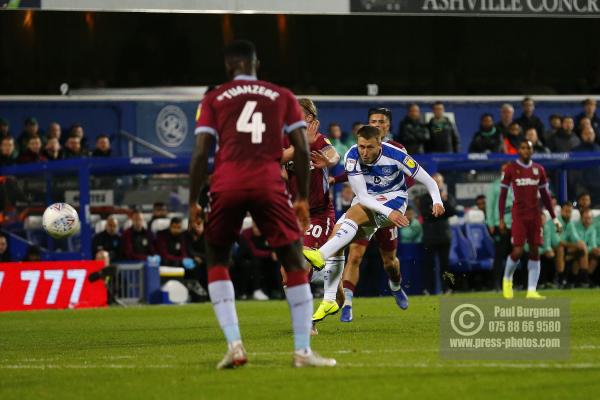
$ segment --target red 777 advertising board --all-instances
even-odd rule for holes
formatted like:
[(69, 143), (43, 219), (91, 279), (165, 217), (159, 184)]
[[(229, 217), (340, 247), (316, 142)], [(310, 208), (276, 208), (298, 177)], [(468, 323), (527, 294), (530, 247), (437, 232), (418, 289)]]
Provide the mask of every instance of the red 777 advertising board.
[(77, 308), (101, 307), (107, 305), (107, 294), (102, 278), (92, 283), (88, 281), (89, 274), (98, 271), (103, 268), (103, 261), (53, 261), (51, 262), (22, 262), (0, 263), (0, 311)]

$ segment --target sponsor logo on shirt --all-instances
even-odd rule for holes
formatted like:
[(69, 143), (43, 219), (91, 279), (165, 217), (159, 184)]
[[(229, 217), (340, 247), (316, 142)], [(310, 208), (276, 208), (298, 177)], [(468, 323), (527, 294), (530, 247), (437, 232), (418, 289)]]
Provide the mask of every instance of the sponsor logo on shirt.
[(515, 180), (516, 186), (537, 186), (539, 182), (539, 179), (525, 178), (518, 178), (516, 179)]
[(414, 160), (409, 156), (406, 156), (404, 160), (404, 164), (411, 169), (416, 167), (416, 164)]

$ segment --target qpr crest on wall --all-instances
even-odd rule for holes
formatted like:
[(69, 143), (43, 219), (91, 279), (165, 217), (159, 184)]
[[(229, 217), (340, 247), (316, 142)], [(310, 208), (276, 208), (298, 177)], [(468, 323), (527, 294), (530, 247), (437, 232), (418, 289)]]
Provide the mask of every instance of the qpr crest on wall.
[(188, 133), (188, 124), (187, 117), (183, 110), (179, 107), (174, 105), (168, 105), (161, 109), (157, 116), (155, 126), (156, 134), (161, 143), (168, 147), (177, 147), (181, 145), (185, 139)]

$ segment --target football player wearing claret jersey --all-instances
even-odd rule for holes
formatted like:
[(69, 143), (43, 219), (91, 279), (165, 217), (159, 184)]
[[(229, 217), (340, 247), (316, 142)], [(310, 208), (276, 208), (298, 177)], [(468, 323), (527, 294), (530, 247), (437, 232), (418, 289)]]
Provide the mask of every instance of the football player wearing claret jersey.
[[(357, 142), (345, 155), (345, 168), (348, 174), (349, 181), (356, 196), (350, 209), (338, 220), (332, 237), (319, 249), (304, 249), (304, 255), (314, 268), (320, 269), (325, 266), (325, 260), (335, 254), (339, 254), (356, 237), (370, 239), (377, 229), (394, 225), (399, 227), (407, 226), (409, 222), (403, 214), (406, 208), (408, 195), (406, 189), (405, 174), (424, 184), (433, 200), (432, 213), (437, 216), (442, 215), (444, 211), (437, 183), (408, 155), (395, 146), (381, 142), (381, 131), (375, 127), (367, 125), (359, 128)], [(393, 294), (401, 289), (398, 284), (397, 288), (391, 287)]]
[[(287, 273), (287, 285), (286, 294), (290, 309), (294, 338), (293, 366), (335, 366), (335, 360), (321, 357), (310, 349), (312, 297), (301, 253), (302, 246), (298, 218), (304, 230), (308, 227), (309, 215), (308, 193), (309, 179), (309, 156), (305, 130), (306, 125), (298, 102), (289, 90), (268, 82), (257, 80), (256, 73), (259, 64), (253, 43), (245, 41), (235, 41), (225, 49), (225, 64), (228, 75), (233, 79), (207, 94), (202, 103), (196, 129), (197, 142), (190, 168), (190, 226), (200, 219), (202, 210), (197, 202), (202, 186), (206, 184), (209, 148), (217, 144), (205, 223), (209, 292), (214, 311), (228, 344), (228, 351), (216, 368), (231, 368), (244, 365), (248, 360), (241, 338), (235, 304), (234, 290), (228, 271), (233, 243), (237, 238), (245, 215), (249, 211), (260, 230), (275, 250)], [(294, 161), (298, 187), (298, 196), (293, 207), (280, 172), (283, 133), (287, 135), (294, 148)]]
[(505, 233), (506, 227), (504, 219), (505, 204), (509, 187), (512, 187), (514, 195), (511, 232), (513, 249), (507, 258), (503, 281), (503, 296), (508, 299), (513, 298), (513, 275), (519, 263), (525, 243), (529, 243), (528, 279), (527, 298), (536, 299), (544, 299), (536, 290), (540, 272), (539, 246), (543, 245), (543, 231), (538, 196), (538, 191), (545, 206), (549, 212), (557, 230), (559, 233), (562, 227), (560, 222), (556, 217), (551, 203), (546, 174), (543, 166), (532, 161), (533, 147), (531, 141), (523, 141), (519, 147), (519, 159), (510, 163), (504, 168), (499, 199), (499, 228), (501, 233)]
[[(304, 115), (304, 119), (307, 124), (307, 136), (311, 153), (309, 202), (310, 212), (310, 224), (304, 235), (304, 246), (313, 248), (317, 248), (325, 244), (335, 224), (335, 214), (329, 191), (329, 168), (333, 167), (338, 164), (340, 157), (328, 139), (322, 134), (318, 132), (319, 124), (317, 107), (309, 98), (300, 98), (299, 102)], [(327, 263), (323, 277), (325, 289), (323, 302), (330, 304), (329, 314), (333, 314), (340, 309), (336, 301), (336, 296), (340, 277), (344, 267), (344, 255), (332, 257)], [(285, 148), (281, 162), (286, 162), (286, 169), (288, 177), (289, 188), (293, 198), (296, 197), (295, 185), (296, 180), (293, 162), (288, 162), (293, 157), (294, 147), (283, 144)], [(285, 271), (281, 272), (285, 282)], [(335, 284), (329, 285), (330, 280)]]

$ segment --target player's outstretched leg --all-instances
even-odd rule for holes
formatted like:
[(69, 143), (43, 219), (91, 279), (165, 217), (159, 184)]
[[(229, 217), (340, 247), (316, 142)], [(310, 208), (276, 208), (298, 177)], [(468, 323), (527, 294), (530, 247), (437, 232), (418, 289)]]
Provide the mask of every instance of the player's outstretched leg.
[(338, 290), (339, 282), (341, 278), (344, 267), (345, 256), (341, 255), (335, 256), (329, 258), (326, 263), (324, 279), (324, 298), (315, 312), (312, 317), (313, 323), (321, 321), (327, 317), (327, 316), (336, 314), (340, 308), (336, 300), (336, 295)]
[(247, 360), (246, 352), (242, 343), (235, 306), (235, 297), (233, 285), (229, 276), (228, 268), (223, 265), (214, 265), (208, 268), (208, 292), (218, 321), (228, 343), (228, 350), (223, 359), (217, 365), (217, 369), (234, 368), (246, 364)]
[(304, 269), (301, 251), (302, 247), (301, 242), (297, 241), (287, 245), (285, 245), (277, 249), (278, 256), (287, 271), (287, 279), (286, 296), (290, 310), (294, 337), (294, 344), (293, 367), (304, 367), (313, 366), (317, 367), (328, 366), (335, 366), (336, 362), (334, 359), (325, 358), (312, 351), (310, 346), (312, 303), (313, 298), (308, 281), (308, 272)]

